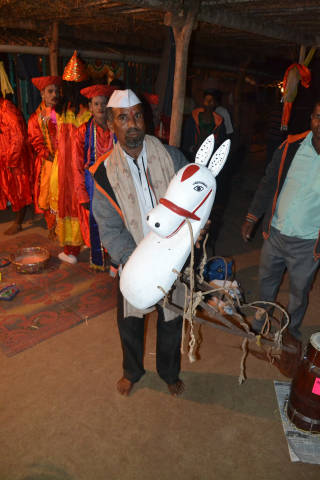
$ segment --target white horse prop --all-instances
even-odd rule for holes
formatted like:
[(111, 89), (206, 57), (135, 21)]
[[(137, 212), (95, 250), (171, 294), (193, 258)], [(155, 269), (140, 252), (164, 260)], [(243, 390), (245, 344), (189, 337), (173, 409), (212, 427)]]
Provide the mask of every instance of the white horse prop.
[(192, 226), (194, 243), (207, 221), (211, 211), (216, 191), (216, 177), (225, 163), (230, 149), (230, 139), (223, 143), (213, 156), (207, 168), (206, 166), (211, 158), (214, 146), (214, 136), (210, 135), (197, 152), (195, 164), (189, 164), (178, 171), (171, 180), (164, 198), (160, 199), (159, 203), (146, 217), (147, 224), (151, 230), (136, 248), (123, 269), (120, 279), (120, 289), (125, 298), (135, 307), (139, 309), (145, 309), (154, 305), (164, 297), (163, 292), (157, 287), (161, 286), (167, 294), (177, 278), (177, 274), (173, 270), (180, 272), (191, 251), (190, 230), (184, 218), (188, 218)]

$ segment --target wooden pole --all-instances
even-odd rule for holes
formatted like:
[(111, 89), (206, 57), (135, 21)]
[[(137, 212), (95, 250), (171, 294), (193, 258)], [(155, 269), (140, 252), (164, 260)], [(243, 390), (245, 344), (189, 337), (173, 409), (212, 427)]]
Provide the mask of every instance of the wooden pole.
[(51, 75), (56, 76), (60, 75), (59, 74), (58, 69), (58, 54), (59, 34), (59, 23), (56, 21), (52, 23), (51, 30), (51, 41), (48, 43), (50, 59), (50, 65)]
[(188, 56), (188, 50), (191, 34), (196, 24), (197, 15), (199, 10), (200, 2), (197, 1), (195, 5), (184, 15), (175, 15), (170, 12), (166, 14), (164, 23), (172, 26), (175, 39), (176, 47), (174, 82), (173, 94), (172, 111), (170, 130), (170, 135), (169, 144), (176, 147), (180, 146), (183, 115), (184, 103), (186, 84), (186, 79)]

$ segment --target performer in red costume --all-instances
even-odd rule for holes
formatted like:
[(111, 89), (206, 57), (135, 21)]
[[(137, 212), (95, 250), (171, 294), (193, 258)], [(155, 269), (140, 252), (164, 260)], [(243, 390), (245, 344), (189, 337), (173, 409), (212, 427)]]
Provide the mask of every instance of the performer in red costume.
[(89, 106), (92, 116), (89, 121), (82, 124), (78, 129), (75, 137), (73, 157), (73, 165), (75, 189), (79, 205), (79, 215), (82, 232), (86, 245), (91, 248), (90, 263), (91, 267), (98, 270), (104, 270), (105, 266), (105, 258), (104, 249), (101, 243), (98, 228), (92, 212), (92, 200), (94, 188), (94, 183), (89, 168), (103, 155), (113, 148), (113, 136), (109, 130), (107, 124), (107, 119), (106, 108), (108, 99), (117, 87), (113, 87), (102, 85), (95, 85), (81, 90), (81, 94), (89, 99)]
[(22, 230), (22, 223), (26, 210), (26, 206), (32, 203), (33, 154), (28, 139), (26, 125), (22, 114), (12, 102), (4, 98), (0, 98), (0, 210), (6, 210), (8, 202), (10, 202), (13, 210), (16, 214), (14, 222), (10, 228), (3, 233), (6, 235), (13, 235)]
[(48, 239), (55, 240), (55, 234), (56, 219), (55, 214), (50, 212), (50, 181), (52, 165), (57, 148), (56, 127), (53, 122), (51, 116), (51, 110), (55, 107), (59, 100), (60, 87), (62, 83), (62, 78), (58, 76), (48, 76), (33, 78), (32, 83), (41, 91), (42, 101), (37, 110), (31, 116), (28, 123), (28, 134), (29, 140), (36, 154), (35, 167), (35, 172), (34, 203), (35, 213), (44, 213), (49, 232)]
[(79, 207), (75, 189), (72, 161), (73, 146), (76, 132), (79, 127), (90, 119), (91, 115), (89, 109), (85, 106), (88, 100), (79, 93), (85, 87), (88, 76), (85, 64), (77, 57), (75, 52), (65, 69), (63, 76), (63, 97), (56, 106), (52, 121), (57, 124), (58, 136), (58, 148), (53, 163), (50, 182), (50, 209), (57, 214), (57, 224), (56, 231), (60, 244), (65, 249), (59, 254), (59, 258), (69, 263), (76, 263), (81, 247), (85, 243), (81, 231), (86, 227), (79, 224), (84, 220), (79, 218)]

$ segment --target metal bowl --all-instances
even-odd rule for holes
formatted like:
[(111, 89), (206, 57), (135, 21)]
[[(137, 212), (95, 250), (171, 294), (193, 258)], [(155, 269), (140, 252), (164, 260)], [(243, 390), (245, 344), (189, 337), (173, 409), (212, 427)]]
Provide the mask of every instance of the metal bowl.
[[(17, 272), (21, 273), (28, 274), (36, 273), (46, 268), (51, 255), (47, 249), (40, 247), (30, 247), (21, 249), (14, 253), (10, 254), (10, 260)], [(37, 261), (35, 261), (35, 257), (38, 257)]]

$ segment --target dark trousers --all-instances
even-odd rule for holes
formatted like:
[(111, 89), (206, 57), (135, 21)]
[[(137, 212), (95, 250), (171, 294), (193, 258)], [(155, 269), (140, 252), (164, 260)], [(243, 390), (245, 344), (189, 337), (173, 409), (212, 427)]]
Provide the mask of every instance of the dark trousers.
[[(165, 323), (163, 309), (158, 306), (157, 334), (156, 357), (156, 361), (157, 371), (160, 377), (169, 385), (174, 383), (178, 380), (181, 367), (181, 359), (180, 350), (182, 330), (182, 317), (180, 316), (173, 320), (166, 322)], [(143, 365), (145, 318), (129, 317), (124, 318), (118, 314), (118, 325), (121, 341), (123, 353), (123, 377), (134, 383), (138, 382), (145, 372)]]
[[(258, 279), (261, 300), (275, 302), (282, 278), (286, 268), (289, 274), (289, 302), (287, 308), (288, 313), (290, 317), (289, 332), (300, 341), (301, 336), (300, 327), (304, 317), (308, 304), (308, 295), (311, 288), (317, 270), (319, 266), (319, 260), (315, 261), (313, 255), (314, 250), (317, 240), (306, 240), (281, 234), (277, 229), (271, 227), (269, 238), (265, 240), (262, 248)], [(264, 320), (255, 320), (252, 323), (253, 330), (260, 331), (263, 326)]]

